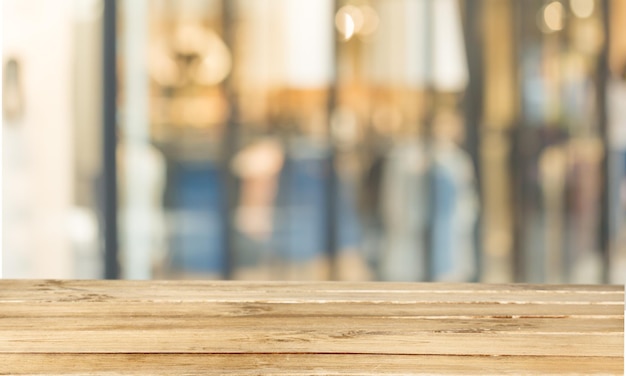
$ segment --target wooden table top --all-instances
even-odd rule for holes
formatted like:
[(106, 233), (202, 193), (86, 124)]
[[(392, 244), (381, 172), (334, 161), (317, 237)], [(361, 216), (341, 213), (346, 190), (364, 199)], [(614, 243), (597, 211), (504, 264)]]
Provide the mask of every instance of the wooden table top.
[(436, 284), (407, 283), (151, 281), (100, 281), (0, 280), (0, 374), (149, 375), (300, 375), (461, 374), (484, 375), (523, 374), (623, 374), (624, 336), (624, 286)]

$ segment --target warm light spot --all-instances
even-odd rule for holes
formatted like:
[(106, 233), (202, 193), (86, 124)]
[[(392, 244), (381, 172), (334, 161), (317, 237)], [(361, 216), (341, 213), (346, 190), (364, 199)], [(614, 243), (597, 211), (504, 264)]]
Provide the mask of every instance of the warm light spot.
[(594, 0), (570, 0), (570, 6), (572, 11), (576, 17), (581, 18), (586, 18), (590, 17), (593, 13), (595, 5)]
[(563, 6), (559, 1), (555, 1), (545, 6), (543, 13), (544, 19), (545, 24), (549, 31), (559, 31), (563, 29), (563, 15), (564, 13)]
[(335, 19), (335, 23), (338, 30), (343, 36), (344, 40), (350, 40), (354, 34), (360, 31), (364, 24), (364, 17), (361, 9), (351, 5), (346, 5), (338, 10)]
[(351, 15), (347, 14), (344, 14), (344, 37), (347, 41), (348, 40), (354, 35), (355, 28), (355, 24), (353, 19)]
[(230, 51), (224, 42), (213, 30), (207, 31), (204, 49), (204, 56), (201, 63), (196, 72), (196, 82), (206, 85), (214, 85), (219, 83), (227, 77), (231, 70), (232, 60)]

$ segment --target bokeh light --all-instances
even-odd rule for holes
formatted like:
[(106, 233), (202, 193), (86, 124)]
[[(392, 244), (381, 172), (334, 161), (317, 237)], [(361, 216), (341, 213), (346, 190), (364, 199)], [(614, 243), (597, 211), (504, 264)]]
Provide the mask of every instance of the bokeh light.
[(570, 0), (570, 6), (573, 13), (576, 17), (581, 18), (586, 18), (590, 17), (593, 13), (595, 6), (594, 0)]

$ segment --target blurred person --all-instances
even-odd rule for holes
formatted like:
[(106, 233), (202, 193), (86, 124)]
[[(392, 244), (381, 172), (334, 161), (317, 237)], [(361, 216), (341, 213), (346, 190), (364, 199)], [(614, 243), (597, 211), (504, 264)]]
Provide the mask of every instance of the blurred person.
[(564, 264), (563, 250), (564, 220), (563, 216), (565, 203), (564, 197), (566, 185), (568, 154), (565, 146), (561, 144), (547, 146), (540, 154), (538, 164), (538, 170), (544, 214), (543, 233), (545, 254), (544, 266), (546, 282), (556, 283), (563, 282), (563, 270)]
[(403, 135), (392, 147), (384, 164), (381, 204), (386, 240), (381, 261), (381, 277), (386, 280), (407, 281), (419, 281), (429, 279), (436, 281), (470, 281), (476, 278), (476, 258), (474, 234), (478, 208), (472, 162), (470, 156), (459, 146), (463, 139), (463, 124), (459, 116), (448, 110), (443, 110), (433, 119), (431, 144), (421, 137)]
[[(601, 283), (602, 265), (598, 233), (600, 221), (600, 200), (602, 188), (602, 179), (601, 172), (602, 160), (605, 149), (601, 141), (596, 138), (589, 137), (587, 138), (571, 138), (567, 144), (568, 159), (568, 201), (570, 213), (567, 213), (567, 220), (570, 226), (570, 245), (567, 247), (563, 262), (566, 268), (563, 273), (566, 279), (562, 282), (571, 283)], [(549, 276), (556, 273), (550, 273)]]
[[(358, 281), (371, 280), (374, 274), (368, 250), (364, 248), (364, 233), (357, 208), (358, 190), (356, 179), (346, 166), (346, 159), (351, 157), (347, 155), (336, 155), (337, 177), (334, 191), (337, 209), (334, 213), (337, 219), (337, 246), (338, 250), (336, 262), (337, 279), (347, 281)], [(342, 157), (344, 165), (342, 169)]]
[[(424, 280), (427, 274), (426, 255), (425, 247), (428, 216), (427, 200), (428, 190), (428, 158), (424, 140), (411, 132), (406, 127), (398, 132), (397, 139), (390, 148), (386, 156), (382, 168), (382, 177), (379, 204), (384, 234), (379, 265), (380, 269), (379, 273), (382, 280), (399, 281), (417, 281)], [(391, 116), (388, 120), (393, 128), (397, 128)]]
[[(276, 250), (278, 270), (275, 278), (320, 280), (327, 279), (331, 275), (329, 253), (329, 214), (336, 219), (333, 224), (335, 233), (334, 244), (336, 251), (335, 277), (342, 280), (362, 280), (370, 278), (370, 271), (359, 248), (361, 239), (360, 229), (354, 202), (352, 182), (346, 171), (341, 171), (341, 155), (335, 155), (335, 168), (330, 168), (332, 150), (327, 138), (328, 121), (324, 110), (317, 110), (305, 117), (292, 117), (283, 123), (290, 125), (284, 131), (284, 163), (279, 175), (272, 245)], [(332, 193), (334, 206), (329, 209), (328, 202)], [(330, 177), (335, 182), (333, 187), (329, 186)]]
[(217, 161), (210, 159), (196, 160), (184, 155), (174, 155), (168, 162), (168, 184), (166, 197), (169, 237), (169, 248), (167, 272), (175, 277), (220, 279), (225, 272), (224, 248), (226, 243), (226, 225), (223, 219), (224, 213), (227, 209), (224, 203), (225, 197), (221, 183), (223, 174)]
[(276, 262), (271, 243), (274, 226), (274, 213), (279, 174), (284, 164), (284, 153), (282, 145), (276, 140), (271, 138), (263, 138), (253, 142), (245, 147), (236, 154), (231, 167), (240, 182), (238, 204), (235, 214), (235, 226), (238, 236), (238, 241), (235, 258), (237, 267), (236, 278), (245, 279), (268, 279), (272, 278), (270, 267), (272, 263)]
[(385, 245), (382, 243), (383, 233), (383, 226), (380, 199), (386, 151), (379, 147), (369, 151), (371, 159), (363, 175), (359, 192), (359, 205), (360, 215), (364, 232), (364, 242), (363, 246), (367, 261), (371, 268), (378, 273), (380, 268), (379, 264), (378, 255), (379, 250)]
[(430, 191), (432, 232), (430, 236), (430, 274), (433, 281), (468, 282), (477, 278), (477, 266), (474, 233), (478, 212), (478, 206), (474, 170), (471, 158), (460, 146), (464, 138), (464, 125), (460, 116), (447, 109), (437, 114), (433, 122), (433, 159), (431, 167), (431, 187)]
[(328, 154), (328, 146), (322, 138), (317, 138), (314, 133), (297, 130), (286, 139), (284, 164), (280, 174), (276, 203), (277, 207), (275, 219), (273, 243), (279, 257), (279, 263), (284, 265), (279, 276), (284, 279), (298, 279), (319, 280), (328, 278), (329, 266), (326, 251), (325, 211), (326, 207), (326, 185)]
[[(558, 179), (552, 177), (545, 181), (541, 179), (549, 172), (551, 167), (558, 171), (567, 171), (567, 166), (558, 163), (565, 162), (565, 158), (560, 158), (566, 149), (567, 134), (564, 128), (558, 126), (554, 123), (545, 122), (535, 126), (525, 126), (515, 127), (512, 131), (512, 142), (513, 150), (511, 154), (510, 167), (514, 172), (514, 199), (517, 225), (519, 247), (516, 251), (519, 264), (516, 267), (520, 274), (519, 278), (529, 283), (546, 283), (551, 274), (559, 278), (556, 273), (550, 273), (546, 266), (547, 249), (546, 232), (550, 220), (554, 220), (553, 212), (555, 201), (546, 202), (546, 198), (552, 200), (559, 191)], [(559, 249), (554, 249), (550, 251), (563, 252)], [(558, 236), (563, 236), (562, 231)]]
[[(166, 255), (166, 233), (164, 203), (164, 196), (166, 181), (166, 173), (165, 158), (156, 148), (149, 144), (135, 143), (120, 141), (117, 148), (118, 170), (119, 181), (120, 241), (124, 259), (122, 267), (125, 278), (134, 279), (151, 279), (155, 270), (162, 265)], [(133, 182), (142, 184), (127, 184), (130, 175)]]

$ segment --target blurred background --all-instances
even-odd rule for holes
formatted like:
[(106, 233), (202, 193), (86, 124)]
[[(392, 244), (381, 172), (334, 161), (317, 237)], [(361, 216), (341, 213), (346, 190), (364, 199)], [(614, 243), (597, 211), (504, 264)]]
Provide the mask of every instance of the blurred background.
[(626, 262), (626, 1), (616, 0), (2, 0), (3, 272), (4, 278), (68, 278), (447, 281), (558, 283), (625, 283)]

